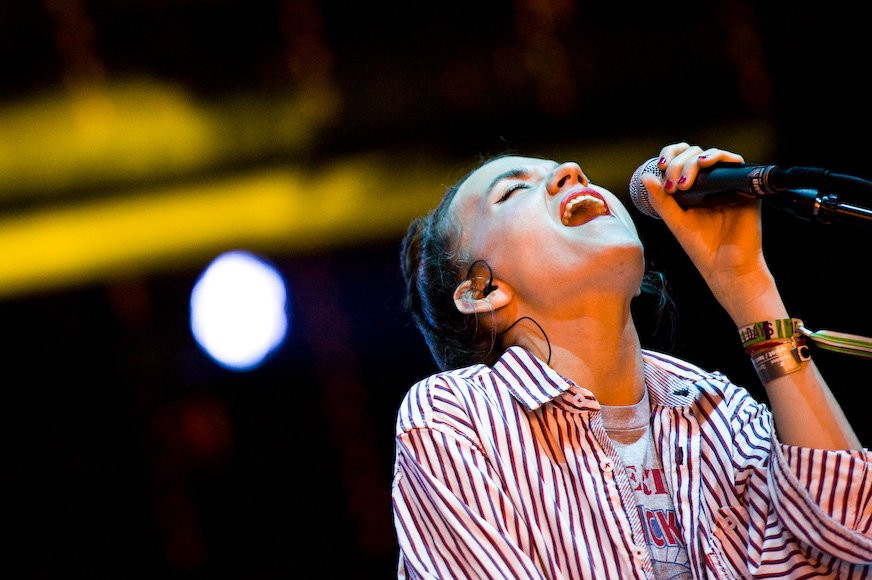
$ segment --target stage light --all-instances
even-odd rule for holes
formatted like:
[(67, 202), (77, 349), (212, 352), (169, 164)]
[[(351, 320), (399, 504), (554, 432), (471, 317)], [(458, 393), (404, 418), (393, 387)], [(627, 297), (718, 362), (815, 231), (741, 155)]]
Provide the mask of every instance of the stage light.
[(222, 366), (234, 370), (250, 370), (257, 366), (282, 343), (287, 333), (288, 325), (287, 290), (281, 276), (270, 264), (248, 252), (232, 251), (221, 255), (210, 264), (197, 281), (192, 291), (190, 305), (190, 323), (194, 337), (206, 353)]

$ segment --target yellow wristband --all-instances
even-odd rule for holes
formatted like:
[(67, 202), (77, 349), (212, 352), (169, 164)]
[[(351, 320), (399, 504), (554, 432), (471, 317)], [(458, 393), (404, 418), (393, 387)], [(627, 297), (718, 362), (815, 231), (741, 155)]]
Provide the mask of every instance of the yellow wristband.
[(757, 322), (741, 327), (738, 330), (743, 347), (746, 350), (758, 343), (771, 340), (782, 339), (787, 339), (800, 336), (799, 328), (804, 325), (801, 319), (794, 318), (768, 320)]

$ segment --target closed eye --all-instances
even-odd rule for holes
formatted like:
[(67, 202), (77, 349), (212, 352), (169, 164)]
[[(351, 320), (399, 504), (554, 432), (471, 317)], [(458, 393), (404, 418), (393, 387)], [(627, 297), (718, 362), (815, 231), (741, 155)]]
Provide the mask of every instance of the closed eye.
[(508, 188), (506, 192), (496, 201), (497, 204), (505, 202), (512, 194), (521, 189), (526, 189), (530, 187), (528, 184), (517, 184)]

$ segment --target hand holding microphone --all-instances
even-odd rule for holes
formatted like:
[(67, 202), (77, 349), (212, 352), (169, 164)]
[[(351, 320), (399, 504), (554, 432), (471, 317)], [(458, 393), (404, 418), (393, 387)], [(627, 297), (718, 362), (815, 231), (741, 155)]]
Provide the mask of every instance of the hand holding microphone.
[[(717, 166), (699, 171), (692, 185), (686, 190), (676, 190), (673, 196), (682, 208), (709, 207), (739, 203), (782, 192), (796, 182), (793, 169), (785, 170), (773, 165), (767, 166), (758, 166), (739, 163), (719, 163)], [(660, 217), (651, 202), (647, 188), (640, 178), (643, 173), (649, 173), (659, 177), (662, 175), (659, 158), (652, 158), (642, 165), (634, 172), (629, 185), (630, 196), (635, 206), (644, 214), (656, 218)], [(811, 172), (802, 168), (800, 173), (804, 176)]]
[(872, 226), (872, 210), (840, 201), (839, 194), (872, 196), (872, 181), (814, 168), (789, 168), (745, 165), (742, 156), (719, 149), (702, 150), (699, 146), (678, 143), (664, 148), (658, 157), (643, 164), (634, 174), (630, 183), (630, 195), (637, 209), (648, 216), (662, 218), (717, 298), (738, 325), (752, 319), (763, 319), (782, 307), (762, 251), (761, 203), (770, 203), (800, 218), (828, 222), (832, 220), (860, 220)]
[[(742, 203), (725, 211), (720, 207), (703, 207), (689, 212), (681, 207), (684, 196), (696, 186), (700, 176), (710, 175), (710, 171), (720, 163), (744, 163), (744, 159), (738, 154), (718, 149), (704, 149), (684, 143), (677, 143), (664, 148), (647, 169), (644, 165), (633, 178), (636, 190), (633, 201), (641, 211), (650, 215), (653, 211), (662, 218), (718, 300), (740, 325), (753, 296), (770, 295), (773, 282), (763, 257), (760, 203), (747, 196), (750, 203)], [(646, 206), (639, 207), (640, 191), (644, 192)]]
[[(827, 223), (832, 220), (872, 222), (872, 210), (840, 201), (839, 194), (852, 194), (872, 196), (872, 182), (862, 178), (836, 173), (823, 169), (811, 167), (782, 168), (775, 165), (749, 165), (737, 162), (720, 162), (710, 167), (700, 167), (685, 189), (680, 181), (672, 196), (682, 209), (732, 205), (759, 199), (785, 210), (796, 217), (808, 220), (817, 220)], [(629, 192), (631, 199), (638, 210), (649, 217), (661, 218), (651, 201), (649, 192), (641, 177), (646, 173), (661, 177), (663, 173), (660, 168), (666, 157), (650, 159), (638, 168), (630, 179)], [(696, 159), (701, 160), (707, 156), (698, 155)]]

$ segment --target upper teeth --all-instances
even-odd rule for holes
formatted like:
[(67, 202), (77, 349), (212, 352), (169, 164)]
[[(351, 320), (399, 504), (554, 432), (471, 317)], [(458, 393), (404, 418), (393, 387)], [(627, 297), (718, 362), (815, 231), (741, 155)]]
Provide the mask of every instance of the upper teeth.
[(591, 209), (595, 208), (602, 212), (605, 208), (605, 205), (603, 201), (597, 197), (589, 195), (582, 195), (572, 199), (566, 204), (562, 218), (563, 225), (569, 225), (569, 220), (576, 209), (584, 206)]

